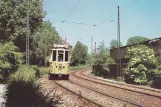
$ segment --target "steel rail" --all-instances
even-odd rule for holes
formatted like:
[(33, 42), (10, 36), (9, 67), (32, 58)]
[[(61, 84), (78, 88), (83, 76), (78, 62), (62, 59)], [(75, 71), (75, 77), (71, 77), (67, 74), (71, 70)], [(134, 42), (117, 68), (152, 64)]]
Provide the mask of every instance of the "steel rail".
[[(54, 82), (54, 83), (68, 91), (77, 96), (79, 96), (79, 94), (75, 93), (77, 92), (72, 91), (69, 89), (60, 84), (55, 81)], [(82, 98), (95, 105), (99, 107), (103, 107), (103, 106), (95, 102), (90, 100), (90, 99), (83, 97)]]
[[(148, 93), (134, 90), (121, 87), (108, 84), (102, 83), (100, 82), (102, 81), (107, 83), (111, 83), (119, 85), (122, 85), (134, 88), (138, 89), (136, 88), (141, 89), (143, 89), (149, 91), (154, 91), (158, 93), (160, 93), (160, 92), (152, 89), (148, 89), (146, 88), (133, 86), (120, 83), (110, 82), (112, 81), (107, 81), (96, 78), (91, 77), (84, 74), (83, 73), (82, 71), (80, 74), (79, 72), (80, 75), (90, 78), (95, 79), (101, 81), (99, 82), (98, 82), (88, 79), (87, 80), (97, 83), (104, 85), (111, 86), (111, 87), (120, 88), (121, 89), (130, 91), (135, 92), (146, 95), (151, 96), (158, 98), (160, 98), (161, 100), (161, 96)], [(83, 78), (82, 76), (81, 78)], [(85, 71), (84, 70), (84, 72), (85, 72)], [(85, 79), (86, 79), (86, 78), (85, 77)]]
[[(85, 88), (100, 94), (106, 96), (119, 100), (130, 104), (134, 105), (138, 107), (146, 107), (142, 105), (141, 105), (129, 100), (117, 97), (111, 95), (105, 94), (107, 93), (100, 92), (91, 88), (81, 85), (71, 81), (68, 81), (74, 84)], [(73, 75), (76, 77), (86, 80), (86, 79), (80, 77), (75, 75), (72, 73), (70, 74)], [(88, 80), (88, 79), (87, 78), (87, 80)]]

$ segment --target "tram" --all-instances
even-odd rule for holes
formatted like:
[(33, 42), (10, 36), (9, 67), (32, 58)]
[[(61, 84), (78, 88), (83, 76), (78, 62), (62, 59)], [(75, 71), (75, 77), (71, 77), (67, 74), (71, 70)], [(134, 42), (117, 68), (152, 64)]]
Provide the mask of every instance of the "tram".
[(66, 44), (67, 45), (61, 44), (54, 44), (54, 46), (51, 53), (50, 63), (50, 67), (48, 75), (48, 78), (49, 80), (54, 79), (67, 79), (68, 81), (69, 77), (69, 68), (70, 52), (70, 46)]

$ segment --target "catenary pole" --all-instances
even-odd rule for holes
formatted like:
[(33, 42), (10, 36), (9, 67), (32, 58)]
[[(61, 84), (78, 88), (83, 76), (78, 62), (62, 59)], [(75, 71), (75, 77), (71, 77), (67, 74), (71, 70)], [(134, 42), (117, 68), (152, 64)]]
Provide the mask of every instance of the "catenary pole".
[(120, 18), (119, 20), (120, 16), (119, 11), (119, 5), (118, 7), (118, 19), (117, 32), (117, 77), (121, 76), (121, 65), (120, 52)]
[(29, 29), (30, 31), (29, 26), (29, 8), (27, 11), (27, 28), (26, 41), (26, 64), (29, 65), (29, 55), (30, 57), (29, 52), (30, 54), (29, 50), (30, 52), (29, 47)]
[(122, 73), (121, 72), (121, 59), (120, 46), (120, 14), (119, 5), (118, 8), (118, 61), (119, 59), (118, 64), (119, 62), (118, 66), (119, 65), (118, 69), (119, 71), (117, 72), (121, 73), (119, 75), (120, 77)]

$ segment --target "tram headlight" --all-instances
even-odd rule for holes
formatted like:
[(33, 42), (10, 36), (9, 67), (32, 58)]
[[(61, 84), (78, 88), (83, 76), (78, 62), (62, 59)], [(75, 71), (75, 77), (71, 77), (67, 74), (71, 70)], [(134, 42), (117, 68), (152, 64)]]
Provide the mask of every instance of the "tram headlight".
[(62, 64), (59, 64), (59, 68), (62, 68)]

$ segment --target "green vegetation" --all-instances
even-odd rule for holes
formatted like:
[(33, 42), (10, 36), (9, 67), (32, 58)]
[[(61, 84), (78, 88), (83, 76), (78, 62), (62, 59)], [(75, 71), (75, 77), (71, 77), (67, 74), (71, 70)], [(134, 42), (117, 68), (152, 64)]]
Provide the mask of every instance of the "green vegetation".
[(69, 67), (70, 71), (76, 70), (80, 70), (91, 69), (91, 66), (89, 65), (80, 65), (78, 66), (71, 66)]
[[(5, 96), (7, 102), (7, 106), (18, 107), (34, 107), (32, 106), (39, 107), (51, 107), (53, 101), (49, 101), (47, 105), (46, 102), (47, 97), (40, 93), (40, 84), (36, 83), (38, 78), (42, 75), (48, 72), (47, 68), (40, 68), (40, 69), (36, 66), (22, 66), (24, 63), (26, 47), (26, 40), (27, 28), (26, 24), (27, 20), (27, 10), (29, 10), (29, 21), (30, 49), (30, 65), (36, 65), (40, 66), (45, 65), (45, 62), (48, 58), (50, 54), (53, 43), (57, 43), (60, 37), (56, 30), (53, 26), (49, 21), (42, 21), (46, 14), (43, 10), (43, 5), (42, 0), (0, 0), (0, 82), (7, 82), (7, 91)], [(57, 104), (58, 99), (57, 101), (53, 104)]]
[(140, 43), (148, 40), (150, 39), (145, 37), (139, 36), (132, 36), (134, 37), (130, 37), (127, 41), (127, 44), (125, 45), (130, 45)]
[[(37, 45), (36, 50), (35, 48), (36, 53), (36, 57), (40, 60), (35, 60), (39, 62), (38, 64), (40, 65), (44, 65), (48, 60), (47, 60), (51, 53), (51, 48), (52, 50), (53, 43), (58, 43), (59, 39), (58, 33), (57, 32), (53, 26), (52, 28), (52, 24), (48, 21), (44, 21), (46, 22), (43, 22), (41, 27), (39, 28), (37, 33), (36, 34), (35, 33), (34, 40), (38, 42), (34, 44)], [(36, 65), (36, 62), (35, 63)]]
[[(125, 82), (134, 84), (138, 84), (149, 85), (156, 88), (161, 88), (161, 65), (160, 67), (161, 61), (161, 56), (157, 56), (157, 58), (154, 54), (154, 50), (147, 47), (148, 46), (142, 45), (136, 45), (138, 46), (133, 46), (128, 48), (126, 58), (129, 59), (128, 63), (126, 68), (123, 69), (124, 73), (124, 78)], [(108, 66), (110, 64), (115, 64), (115, 61), (110, 57), (109, 53), (109, 49), (105, 47), (104, 42), (101, 42), (97, 49), (97, 52), (92, 54), (91, 58), (92, 66), (92, 71), (96, 76), (100, 76), (106, 78), (111, 78), (110, 75), (111, 71), (110, 73)]]
[[(59, 36), (56, 30), (49, 21), (43, 21), (43, 19), (45, 16), (45, 12), (43, 11), (43, 7), (42, 0), (1, 0), (0, 5), (1, 5), (0, 10), (0, 32), (1, 36), (0, 37), (1, 41), (5, 42), (9, 42), (12, 41), (14, 45), (18, 48), (19, 48), (19, 51), (23, 53), (26, 51), (26, 37), (27, 29), (26, 24), (27, 20), (27, 10), (29, 10), (29, 17), (30, 21), (29, 22), (30, 26), (29, 28), (30, 34), (29, 32), (30, 38), (30, 64), (35, 65), (45, 65), (45, 60), (50, 54), (50, 49), (53, 43), (57, 43)], [(26, 58), (24, 57), (23, 57), (24, 59)]]
[(92, 58), (92, 62), (93, 68), (92, 72), (96, 75), (99, 76), (108, 77), (109, 73), (109, 69), (108, 65), (111, 64), (115, 63), (115, 61), (110, 57), (108, 49), (106, 48), (104, 42), (101, 42), (97, 49), (97, 52), (95, 53), (93, 53)]
[[(86, 65), (72, 66), (69, 67), (70, 72), (71, 71), (78, 70), (82, 70), (91, 69), (91, 66), (86, 64)], [(41, 67), (39, 68), (40, 74), (40, 76), (47, 75), (49, 71), (49, 67)]]
[(1, 58), (0, 63), (0, 76), (1, 82), (2, 82), (7, 79), (7, 78), (9, 75), (9, 73), (11, 73), (17, 70), (20, 65), (22, 64), (22, 60), (23, 54), (19, 52), (18, 53), (18, 48), (15, 46), (14, 46), (12, 42), (7, 42), (9, 43), (0, 43), (0, 60)]
[(124, 77), (125, 75), (125, 81), (128, 82), (136, 84), (147, 84), (155, 86), (154, 83), (160, 84), (158, 79), (156, 83), (156, 78), (154, 77), (161, 77), (161, 73), (160, 66), (158, 66), (159, 62), (155, 56), (154, 55), (154, 50), (147, 47), (148, 46), (142, 45), (137, 45), (139, 46), (135, 46), (128, 48), (127, 54), (127, 58), (129, 58), (129, 61), (127, 66), (124, 70), (125, 72)]
[(42, 0), (1, 0), (0, 5), (1, 5), (0, 10), (0, 32), (1, 36), (0, 37), (1, 41), (0, 46), (0, 58), (3, 60), (0, 60), (0, 77), (2, 81), (6, 80), (9, 74), (15, 71), (16, 71), (19, 66), (20, 65), (26, 63), (22, 60), (25, 60), (26, 42), (26, 37), (27, 29), (26, 25), (27, 19), (27, 11), (29, 8), (29, 17), (30, 21), (29, 22), (30, 26), (29, 28), (30, 34), (29, 32), (30, 38), (30, 64), (33, 65), (43, 66), (48, 58), (51, 52), (51, 48), (53, 44), (54, 43), (52, 42), (57, 43), (60, 37), (56, 30), (49, 21), (43, 21), (43, 17), (44, 18), (46, 13), (43, 10)]
[[(119, 41), (115, 40), (111, 40), (110, 45), (111, 50), (113, 48), (117, 48), (117, 42)], [(123, 45), (120, 41), (120, 46), (124, 46)]]
[[(148, 78), (150, 75), (152, 70), (153, 71), (156, 66), (156, 58), (155, 58), (153, 49), (149, 49), (148, 47), (143, 45), (141, 45), (137, 46), (128, 48), (127, 57), (128, 59), (129, 57), (129, 61), (127, 67), (126, 69), (125, 67), (125, 79), (129, 81), (132, 81), (136, 83), (143, 84), (147, 83), (149, 78)], [(151, 69), (152, 68), (154, 69)]]
[[(6, 106), (19, 107), (33, 107), (31, 106), (38, 107), (51, 107), (53, 102), (51, 101), (53, 100), (49, 100), (47, 103), (47, 99), (48, 97), (43, 95), (41, 92), (41, 86), (38, 82), (34, 82), (36, 81), (38, 77), (37, 76), (37, 71), (34, 69), (38, 69), (34, 66), (28, 66), (22, 65), (18, 70), (18, 71), (11, 75), (8, 81), (7, 87), (7, 91), (5, 95), (6, 97)], [(57, 102), (55, 102), (53, 103), (58, 103), (58, 99)]]
[(49, 73), (49, 67), (41, 67), (39, 68), (40, 72), (40, 76), (41, 76), (45, 75)]
[[(33, 38), (36, 31), (37, 33), (37, 30), (41, 25), (43, 21), (45, 14), (43, 11), (42, 0), (1, 0), (0, 5), (1, 5), (0, 10), (0, 22), (1, 38), (5, 41), (11, 41), (19, 48), (21, 52), (25, 52), (25, 39), (27, 30), (26, 23), (27, 10), (29, 9), (30, 10), (29, 14), (30, 18), (30, 37), (31, 41), (30, 42), (32, 48), (33, 44)], [(31, 49), (32, 51), (34, 50), (32, 49)]]
[(86, 64), (88, 57), (88, 50), (87, 46), (83, 44), (79, 41), (78, 41), (72, 51), (71, 56), (71, 60), (70, 65), (74, 66), (78, 65), (77, 66), (81, 64), (84, 64), (82, 65)]

